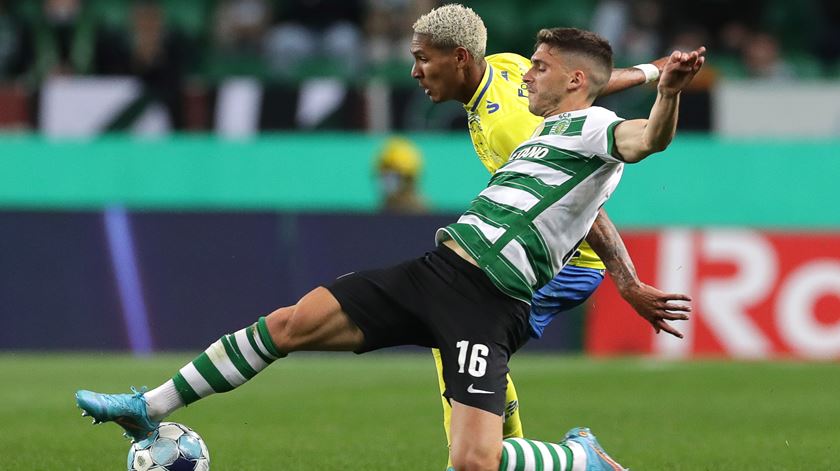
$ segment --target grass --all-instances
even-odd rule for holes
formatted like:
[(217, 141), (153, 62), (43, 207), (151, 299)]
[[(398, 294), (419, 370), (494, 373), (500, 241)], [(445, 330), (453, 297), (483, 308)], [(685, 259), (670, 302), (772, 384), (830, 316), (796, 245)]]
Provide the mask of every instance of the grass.
[[(642, 359), (596, 360), (577, 357), (522, 355), (513, 360), (512, 369), (520, 396), (526, 437), (557, 441), (571, 426), (590, 425), (609, 453), (635, 470), (836, 470), (840, 379), (837, 364), (786, 362), (660, 362)], [(442, 470), (447, 459), (434, 371), (430, 356), (409, 354), (333, 355), (305, 354), (282, 360), (234, 393), (214, 396), (176, 413), (171, 419), (191, 426), (206, 438), (215, 470)], [(180, 355), (162, 355), (146, 360), (111, 354), (6, 354), (0, 355), (0, 425), (0, 470), (114, 470), (123, 468), (128, 445), (114, 424), (92, 427), (74, 406), (73, 391), (81, 387), (105, 391), (126, 391), (130, 384), (156, 386), (193, 357)]]

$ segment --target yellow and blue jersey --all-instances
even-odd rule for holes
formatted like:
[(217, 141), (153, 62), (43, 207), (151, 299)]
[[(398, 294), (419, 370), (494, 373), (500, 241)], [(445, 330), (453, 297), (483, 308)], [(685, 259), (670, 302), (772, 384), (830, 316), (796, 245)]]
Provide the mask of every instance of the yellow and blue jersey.
[[(477, 155), (489, 172), (493, 173), (507, 161), (512, 152), (523, 142), (531, 138), (537, 128), (542, 122), (544, 118), (531, 114), (528, 108), (528, 95), (522, 77), (531, 66), (530, 60), (517, 54), (509, 53), (501, 53), (485, 57), (487, 64), (483, 78), (471, 100), (464, 105), (468, 115), (469, 132)], [(584, 240), (578, 248), (578, 253), (569, 261), (569, 265), (603, 270), (606, 266)]]

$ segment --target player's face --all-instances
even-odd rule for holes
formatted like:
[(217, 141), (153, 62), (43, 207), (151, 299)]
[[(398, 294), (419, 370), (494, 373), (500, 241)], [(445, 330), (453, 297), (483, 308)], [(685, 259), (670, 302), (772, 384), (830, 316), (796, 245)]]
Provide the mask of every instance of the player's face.
[(410, 44), (410, 50), (415, 59), (411, 71), (412, 77), (417, 80), (420, 86), (433, 103), (444, 102), (455, 98), (457, 92), (460, 88), (456, 50), (440, 49), (430, 44), (429, 36), (415, 33)]
[(553, 111), (558, 108), (565, 95), (566, 87), (565, 87), (570, 75), (559, 56), (559, 51), (553, 50), (547, 44), (540, 44), (531, 58), (532, 66), (523, 77), (528, 89), (529, 111), (533, 114), (544, 117), (551, 116)]

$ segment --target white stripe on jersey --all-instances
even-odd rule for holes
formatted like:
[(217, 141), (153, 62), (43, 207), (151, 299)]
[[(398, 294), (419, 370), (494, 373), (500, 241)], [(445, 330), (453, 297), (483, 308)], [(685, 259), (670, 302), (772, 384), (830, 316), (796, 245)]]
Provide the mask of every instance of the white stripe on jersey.
[(540, 201), (537, 197), (526, 191), (514, 188), (495, 185), (487, 188), (479, 194), (497, 203), (507, 206), (514, 207), (526, 212)]
[(485, 222), (480, 218), (474, 215), (469, 214), (459, 217), (458, 223), (470, 224), (476, 227), (491, 243), (495, 243), (505, 232), (505, 228), (495, 227)]
[(535, 162), (524, 160), (513, 160), (498, 171), (503, 172), (515, 172), (529, 175), (538, 179), (547, 185), (560, 186), (571, 178), (571, 176), (563, 172), (558, 171), (550, 167)]
[(528, 284), (533, 287), (537, 282), (537, 278), (525, 251), (524, 247), (514, 239), (501, 250), (501, 254), (524, 276)]

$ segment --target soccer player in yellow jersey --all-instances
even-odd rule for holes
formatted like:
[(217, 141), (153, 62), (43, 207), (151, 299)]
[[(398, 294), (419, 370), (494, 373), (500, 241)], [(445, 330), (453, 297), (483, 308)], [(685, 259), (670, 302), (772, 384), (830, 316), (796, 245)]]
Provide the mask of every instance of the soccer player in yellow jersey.
[[(482, 20), (473, 10), (457, 4), (449, 4), (433, 10), (416, 21), (410, 50), (415, 60), (411, 73), (434, 104), (455, 99), (463, 104), (468, 116), (469, 131), (477, 156), (491, 174), (507, 161), (512, 151), (536, 132), (542, 118), (529, 113), (527, 88), (521, 79), (531, 66), (530, 60), (515, 53), (502, 53), (485, 56), (487, 32)], [(530, 317), (531, 337), (540, 338), (544, 329), (557, 314), (577, 306), (587, 299), (602, 281), (605, 269), (610, 273), (623, 297), (657, 332), (664, 331), (679, 338), (683, 335), (666, 321), (687, 319), (689, 307), (674, 301), (691, 301), (687, 295), (665, 293), (640, 281), (617, 230), (602, 209), (587, 238), (582, 243), (567, 266), (547, 285), (534, 294)], [(656, 80), (667, 57), (656, 61), (660, 65), (644, 64), (626, 69), (615, 69), (602, 95), (608, 94)], [(508, 376), (504, 437), (522, 437), (522, 427), (519, 415), (519, 403), (514, 385)], [(446, 399), (442, 399), (445, 431), (449, 442), (451, 409)], [(571, 135), (580, 134), (582, 123), (573, 121), (560, 124), (566, 127), (562, 132)], [(445, 391), (439, 352), (433, 349), (441, 392)]]

